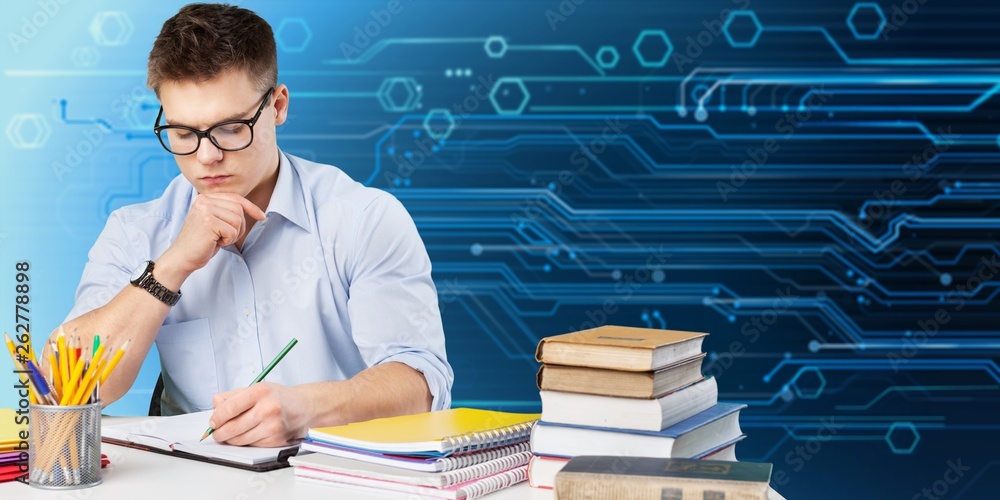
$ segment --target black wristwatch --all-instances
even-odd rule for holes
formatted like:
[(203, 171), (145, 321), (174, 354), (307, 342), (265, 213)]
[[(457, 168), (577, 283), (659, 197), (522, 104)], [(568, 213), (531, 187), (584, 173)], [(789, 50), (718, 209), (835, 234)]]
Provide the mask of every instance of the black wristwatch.
[(147, 291), (155, 297), (170, 306), (174, 306), (179, 300), (181, 296), (180, 291), (172, 292), (154, 279), (152, 273), (154, 266), (154, 261), (147, 260), (139, 265), (132, 274), (130, 282), (131, 284)]

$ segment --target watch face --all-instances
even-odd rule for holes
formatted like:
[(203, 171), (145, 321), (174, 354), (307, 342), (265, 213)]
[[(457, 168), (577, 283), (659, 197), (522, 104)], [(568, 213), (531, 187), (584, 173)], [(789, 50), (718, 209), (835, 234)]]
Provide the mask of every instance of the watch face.
[(130, 281), (133, 282), (137, 281), (145, 272), (148, 266), (149, 261), (143, 261), (140, 265), (136, 267), (131, 276)]

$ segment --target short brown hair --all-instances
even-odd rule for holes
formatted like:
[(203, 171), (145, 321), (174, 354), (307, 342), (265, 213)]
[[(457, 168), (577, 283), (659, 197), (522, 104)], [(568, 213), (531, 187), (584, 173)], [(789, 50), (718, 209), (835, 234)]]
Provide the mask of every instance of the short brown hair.
[(169, 81), (185, 81), (204, 82), (227, 70), (243, 70), (261, 92), (277, 85), (277, 52), (273, 32), (268, 23), (252, 11), (232, 5), (195, 3), (184, 6), (172, 17), (164, 23), (149, 55), (147, 85), (157, 93), (162, 83)]

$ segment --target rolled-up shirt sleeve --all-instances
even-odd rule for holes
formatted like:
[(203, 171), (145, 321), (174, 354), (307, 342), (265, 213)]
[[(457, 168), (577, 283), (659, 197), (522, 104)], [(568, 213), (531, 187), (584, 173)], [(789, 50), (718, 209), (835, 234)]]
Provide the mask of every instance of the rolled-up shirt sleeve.
[(132, 271), (138, 264), (131, 247), (120, 213), (116, 211), (111, 214), (103, 230), (88, 254), (88, 258), (76, 293), (73, 307), (67, 316), (66, 322), (109, 303), (129, 282)]
[(433, 399), (431, 410), (449, 409), (454, 375), (445, 353), (445, 340), (436, 291), (431, 275), (431, 264), (424, 245), (410, 216), (401, 203), (385, 192), (367, 206), (360, 218), (350, 270), (348, 308), (353, 338), (368, 367), (392, 361), (403, 363), (423, 374)]

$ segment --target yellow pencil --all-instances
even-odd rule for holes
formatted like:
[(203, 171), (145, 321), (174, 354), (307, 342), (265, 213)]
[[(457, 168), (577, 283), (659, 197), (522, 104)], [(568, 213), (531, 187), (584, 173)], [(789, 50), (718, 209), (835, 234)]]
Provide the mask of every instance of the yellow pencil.
[[(16, 351), (16, 347), (13, 341), (5, 331), (5, 342), (15, 368), (26, 372), (26, 368), (18, 359)], [(29, 401), (33, 404), (37, 404), (38, 402), (37, 396), (33, 386), (35, 384), (30, 384), (28, 389), (29, 397)], [(29, 376), (28, 378), (29, 382), (31, 379)]]
[(70, 374), (74, 373), (76, 369), (77, 364), (79, 360), (76, 351), (78, 340), (75, 336), (71, 336), (67, 342), (68, 352), (68, 369)]
[(77, 405), (88, 404), (88, 397), (93, 392), (99, 381), (99, 377), (98, 375), (105, 364), (105, 360), (98, 361), (93, 361), (90, 363), (98, 365), (97, 369), (89, 380), (86, 380), (86, 387), (81, 386), (82, 390), (78, 394), (72, 404)]
[(53, 388), (58, 398), (62, 393), (62, 381), (61, 376), (58, 371), (58, 362), (57, 362), (54, 350), (49, 352), (49, 365), (52, 372), (52, 380)]
[(104, 370), (100, 378), (100, 384), (104, 385), (107, 379), (122, 357), (125, 353), (132, 339), (129, 339), (120, 347), (111, 360), (108, 365)]
[(63, 406), (67, 405), (75, 395), (77, 390), (85, 363), (81, 361), (76, 364), (76, 366), (70, 378), (70, 382), (64, 387), (64, 392), (60, 400), (59, 404)]
[(64, 393), (69, 383), (68, 378), (70, 374), (69, 367), (68, 348), (67, 350), (65, 337), (60, 326), (60, 333), (57, 338), (58, 356), (59, 369), (58, 371), (61, 377), (61, 385), (64, 389)]
[(21, 365), (17, 360), (16, 352), (16, 348), (14, 343), (9, 334), (5, 332), (4, 337), (5, 335), (5, 342), (8, 350), (16, 366)]
[(88, 391), (88, 386), (91, 386), (91, 381), (99, 371), (99, 362), (106, 346), (100, 345), (91, 360), (90, 365), (87, 370), (81, 381), (79, 390), (77, 392), (70, 400), (71, 405), (80, 405), (82, 402), (93, 389), (91, 387)]

